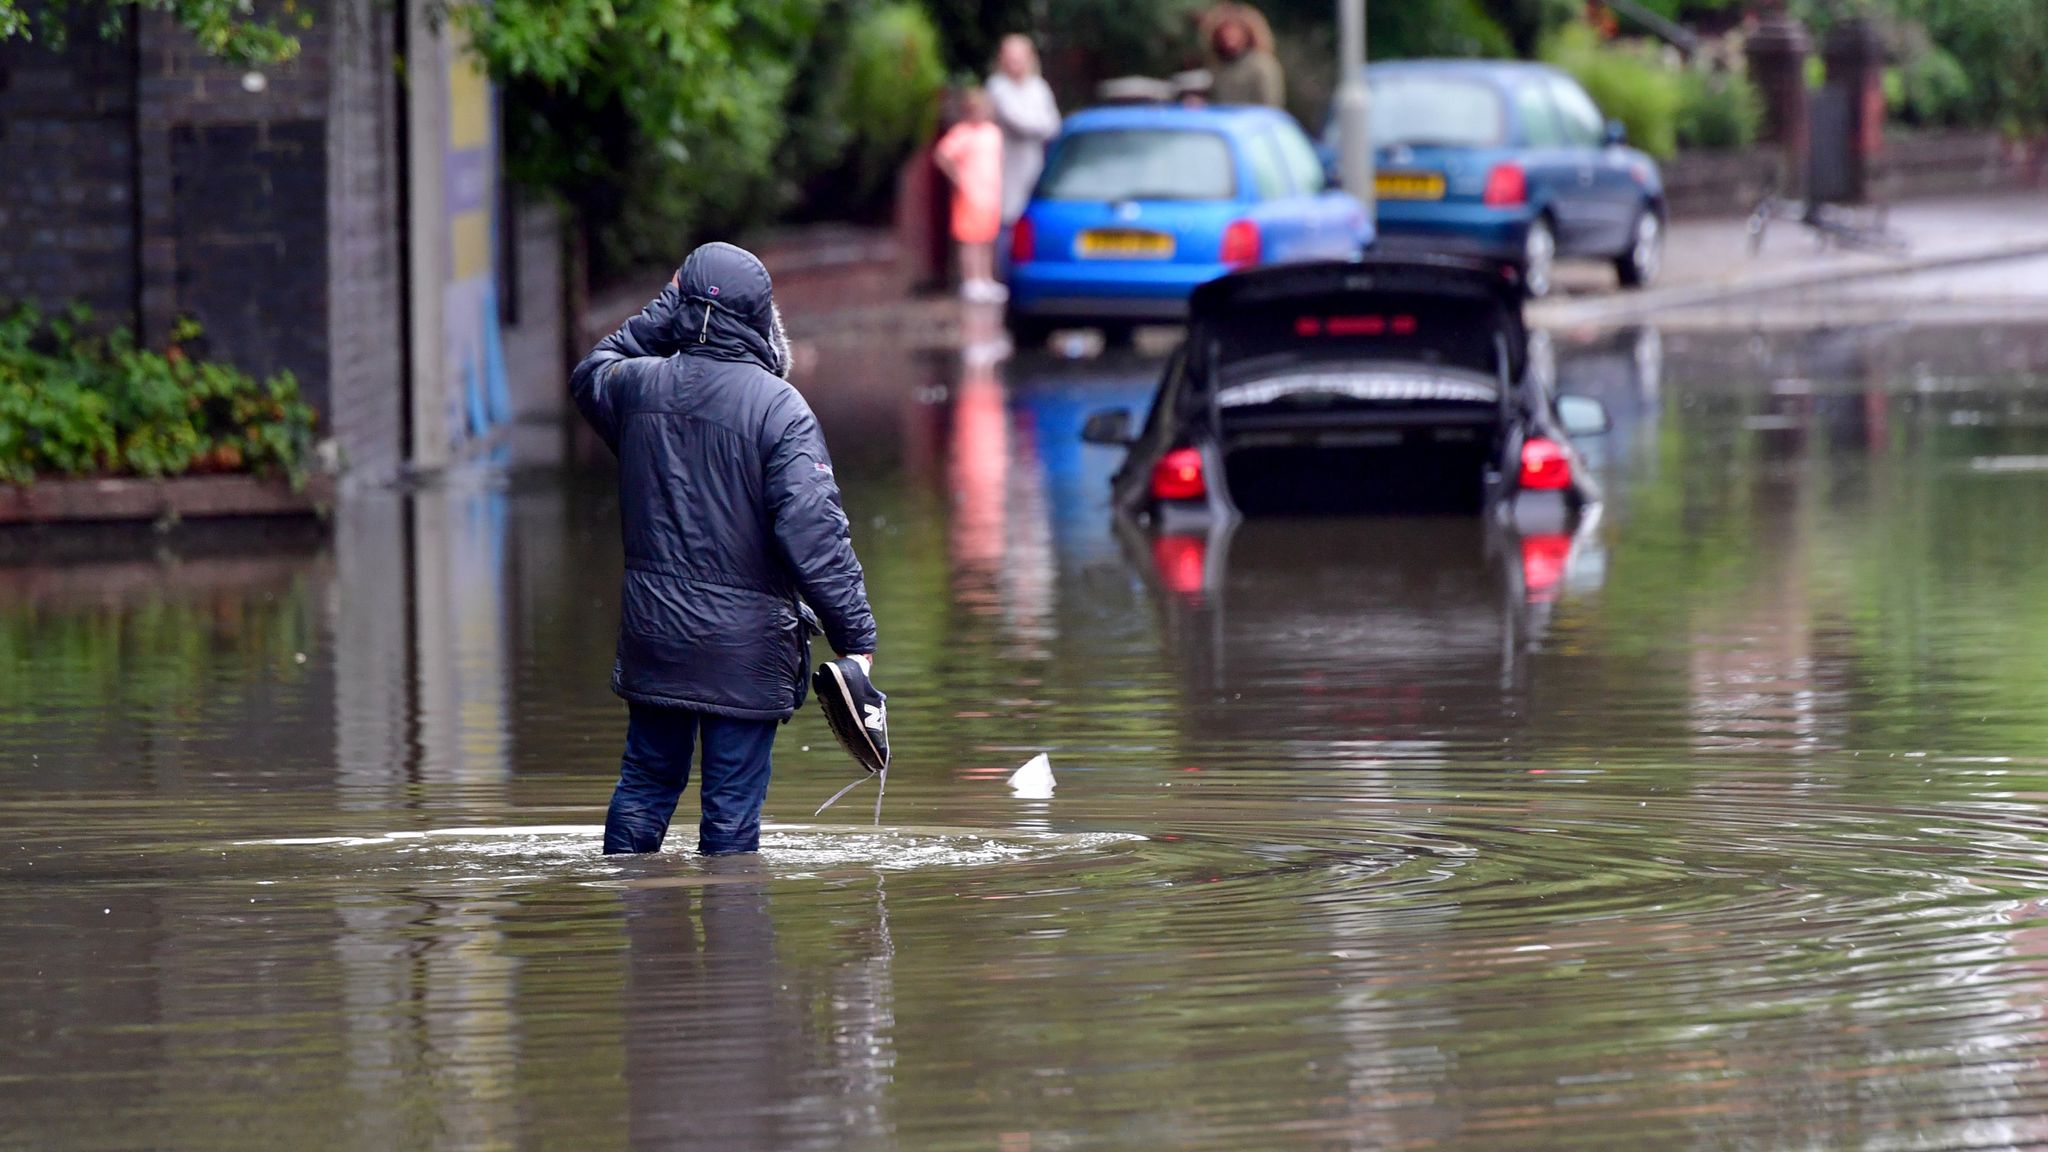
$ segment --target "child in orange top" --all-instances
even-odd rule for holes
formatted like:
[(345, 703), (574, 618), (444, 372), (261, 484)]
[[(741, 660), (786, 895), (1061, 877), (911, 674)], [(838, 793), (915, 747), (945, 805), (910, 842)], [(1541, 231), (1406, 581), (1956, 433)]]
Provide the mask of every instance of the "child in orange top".
[(994, 279), (994, 244), (1001, 229), (1003, 132), (994, 121), (988, 95), (977, 87), (965, 93), (965, 118), (943, 135), (935, 147), (935, 161), (954, 186), (950, 228), (958, 247), (963, 296), (971, 300), (998, 301), (1007, 294)]

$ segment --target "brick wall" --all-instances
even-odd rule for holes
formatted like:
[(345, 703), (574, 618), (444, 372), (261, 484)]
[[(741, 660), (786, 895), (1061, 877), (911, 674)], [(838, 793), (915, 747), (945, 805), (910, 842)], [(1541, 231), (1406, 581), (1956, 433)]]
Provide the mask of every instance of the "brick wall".
[[(2021, 187), (2037, 177), (2024, 152), (2010, 147), (1997, 132), (1947, 132), (1902, 133), (1887, 137), (1884, 153), (1875, 161), (1871, 194), (1883, 203), (1928, 196)], [(1777, 154), (1764, 147), (1739, 151), (1684, 153), (1662, 165), (1671, 211), (1681, 217), (1719, 216), (1749, 213), (1768, 189)]]
[(288, 65), (256, 72), (213, 61), (165, 12), (146, 12), (138, 18), (136, 131), (141, 232), (141, 327), (146, 341), (161, 344), (178, 316), (193, 316), (208, 333), (207, 350), (259, 375), (290, 368), (315, 406), (325, 411), (328, 399), (326, 204), (326, 110), (332, 21), (323, 14), (311, 28), (298, 30), (302, 54)]
[(511, 242), (518, 248), (511, 266), (516, 283), (513, 288), (516, 317), (503, 328), (504, 352), (514, 420), (536, 423), (565, 416), (568, 404), (565, 358), (561, 215), (553, 206), (525, 201), (514, 210)]
[[(83, 20), (62, 51), (18, 41), (0, 42), (0, 301), (26, 297), (51, 306), (77, 298), (161, 347), (179, 318), (193, 316), (205, 330), (201, 351), (260, 374), (290, 369), (320, 413), (355, 479), (392, 479), (407, 457), (405, 280), (408, 266), (401, 209), (401, 84), (394, 68), (399, 15), (386, 0), (315, 0), (299, 8), (316, 18), (300, 29), (301, 55), (288, 65), (253, 72), (214, 61), (163, 11), (136, 12), (124, 37), (109, 42)], [(563, 411), (561, 226), (554, 210), (528, 205), (503, 239), (518, 316), (503, 332), (515, 416), (531, 424)]]
[(311, 6), (315, 23), (299, 31), (303, 52), (290, 65), (254, 72), (213, 61), (165, 13), (141, 12), (122, 39), (108, 42), (82, 22), (61, 51), (13, 40), (0, 45), (0, 297), (54, 305), (77, 298), (156, 345), (166, 341), (176, 318), (192, 315), (205, 329), (200, 350), (261, 374), (289, 368), (327, 421), (352, 468), (377, 479), (395, 474), (402, 458), (403, 383), (397, 78), (392, 67), (394, 15), (380, 0), (336, 0)]
[(192, 349), (202, 357), (227, 360), (260, 377), (288, 370), (295, 375), (308, 402), (321, 411), (330, 411), (328, 383), (326, 173), (325, 127), (318, 121), (297, 119), (254, 123), (178, 124), (168, 133), (172, 199), (168, 233), (175, 243), (175, 311), (198, 321), (203, 331)]
[(103, 41), (88, 23), (80, 22), (63, 53), (19, 40), (0, 42), (0, 170), (5, 194), (0, 196), (0, 302), (29, 300), (50, 308), (75, 299), (89, 303), (108, 324), (133, 325), (138, 292), (136, 239), (133, 45), (129, 41)]

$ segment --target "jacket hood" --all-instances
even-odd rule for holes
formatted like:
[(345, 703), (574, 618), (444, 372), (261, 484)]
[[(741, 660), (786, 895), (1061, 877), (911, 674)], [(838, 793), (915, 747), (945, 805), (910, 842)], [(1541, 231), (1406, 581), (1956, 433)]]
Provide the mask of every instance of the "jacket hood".
[(730, 361), (753, 362), (780, 377), (788, 377), (791, 359), (790, 348), (779, 311), (774, 304), (771, 279), (765, 267), (752, 253), (731, 244), (716, 242), (700, 246), (688, 256), (674, 278), (682, 303), (675, 313), (676, 337), (682, 353)]

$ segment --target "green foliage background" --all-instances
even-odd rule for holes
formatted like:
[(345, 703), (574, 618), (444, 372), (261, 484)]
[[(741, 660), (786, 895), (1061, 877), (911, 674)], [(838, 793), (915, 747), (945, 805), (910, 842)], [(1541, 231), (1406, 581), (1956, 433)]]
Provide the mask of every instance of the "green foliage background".
[[(1016, 30), (1034, 35), (1067, 107), (1086, 102), (1095, 81), (1114, 75), (1170, 72), (1202, 62), (1194, 22), (1205, 0), (452, 0), (442, 12), (467, 35), (502, 87), (511, 173), (568, 204), (593, 238), (597, 273), (671, 260), (692, 240), (786, 218), (872, 220), (885, 211), (895, 166), (930, 131), (943, 81), (985, 75), (999, 37)], [(1554, 38), (1584, 15), (1581, 0), (1391, 0), (1370, 6), (1371, 52), (1378, 59), (1425, 55), (1534, 55), (1548, 43), (1651, 151), (1742, 143), (1753, 130), (1753, 96), (1737, 82), (1688, 77), (1652, 60)], [(1877, 18), (1899, 63), (1887, 79), (1894, 112), (1912, 124), (1990, 126), (2021, 134), (2048, 128), (2048, 4), (2038, 0), (1789, 0), (1819, 33), (1850, 12)], [(117, 34), (132, 11), (166, 11), (217, 56), (239, 63), (281, 65), (299, 52), (297, 32), (311, 25), (307, 0), (285, 0), (258, 8), (241, 0), (0, 0), (0, 35), (59, 43), (82, 28)], [(1333, 0), (1264, 0), (1288, 71), (1292, 109), (1308, 123), (1320, 123), (1334, 79)], [(1743, 0), (1643, 0), (1647, 7), (1672, 19), (1728, 26)]]
[(743, 214), (746, 205), (777, 201), (771, 161), (784, 135), (783, 105), (823, 7), (822, 0), (500, 0), (456, 5), (449, 12), (504, 90), (507, 156), (515, 180), (559, 194), (597, 236), (599, 266), (656, 258), (672, 262), (688, 228), (716, 227)]
[(735, 231), (785, 214), (823, 183), (841, 191), (829, 213), (843, 218), (871, 217), (885, 199), (894, 165), (927, 129), (944, 76), (935, 30), (915, 3), (841, 0), (497, 0), (456, 5), (450, 12), (505, 89), (508, 156), (515, 179), (562, 196), (594, 236), (598, 271), (672, 262), (694, 237)]
[(1627, 127), (1629, 142), (1654, 156), (1667, 157), (1676, 152), (1676, 126), (1684, 91), (1680, 74), (1665, 67), (1649, 53), (1601, 43), (1591, 27), (1576, 24), (1565, 26), (1543, 41), (1542, 58), (1573, 75), (1608, 116), (1621, 121)]
[[(843, 24), (819, 39), (827, 44), (813, 69), (798, 79), (801, 90), (792, 101), (790, 166), (802, 189), (792, 212), (808, 218), (872, 220), (890, 207), (897, 169), (908, 153), (933, 132), (947, 75), (939, 34), (922, 6), (907, 0), (864, 5), (833, 5)], [(844, 43), (844, 51), (831, 50), (834, 43)]]
[[(197, 471), (281, 473), (301, 482), (312, 465), (314, 416), (288, 372), (262, 381), (227, 365), (194, 361), (175, 347), (166, 354), (137, 347), (126, 330), (97, 337), (90, 313), (77, 307), (53, 319), (26, 305), (0, 319), (0, 482), (25, 483), (40, 475), (78, 476), (120, 474), (156, 477)], [(175, 334), (180, 342), (197, 338), (198, 326), (186, 323)]]
[(32, 7), (23, 0), (0, 0), (0, 40), (22, 38), (62, 48), (76, 32), (89, 28), (108, 38), (119, 36), (132, 12), (164, 12), (186, 29), (207, 52), (235, 64), (261, 65), (285, 62), (297, 57), (301, 46), (295, 32), (312, 26), (312, 17), (299, 0), (282, 0), (265, 16), (257, 17), (249, 0), (41, 0)]
[(1695, 68), (1682, 72), (1674, 131), (1676, 142), (1682, 148), (1727, 149), (1748, 145), (1755, 140), (1763, 118), (1762, 97), (1747, 77), (1734, 74), (1718, 74)]
[(2011, 132), (2038, 132), (2048, 125), (2048, 4), (2037, 0), (1884, 0), (1882, 10), (1894, 19), (1894, 36), (1899, 22), (1909, 22), (1923, 29), (1932, 47), (1955, 63), (1953, 69), (1940, 61), (1922, 65), (1917, 80), (1926, 93), (1938, 84), (1942, 92), (1935, 108), (1955, 122), (2000, 127)]

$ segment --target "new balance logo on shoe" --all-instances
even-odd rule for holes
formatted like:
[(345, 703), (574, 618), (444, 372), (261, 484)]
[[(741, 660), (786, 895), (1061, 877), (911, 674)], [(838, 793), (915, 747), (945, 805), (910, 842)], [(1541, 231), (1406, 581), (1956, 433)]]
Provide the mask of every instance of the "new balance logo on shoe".
[(857, 762), (871, 773), (885, 770), (889, 763), (889, 743), (885, 695), (874, 687), (860, 662), (849, 656), (820, 664), (817, 671), (817, 696), (835, 736)]

